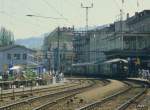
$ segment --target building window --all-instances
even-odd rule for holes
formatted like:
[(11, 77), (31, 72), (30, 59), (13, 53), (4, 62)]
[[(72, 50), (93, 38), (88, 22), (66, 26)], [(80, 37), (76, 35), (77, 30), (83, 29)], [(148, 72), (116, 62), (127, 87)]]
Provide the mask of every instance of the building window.
[(14, 59), (16, 60), (20, 60), (20, 54), (14, 54)]
[(23, 54), (23, 60), (26, 60), (27, 58), (27, 54)]
[(7, 54), (7, 59), (10, 60), (11, 60), (11, 54)]

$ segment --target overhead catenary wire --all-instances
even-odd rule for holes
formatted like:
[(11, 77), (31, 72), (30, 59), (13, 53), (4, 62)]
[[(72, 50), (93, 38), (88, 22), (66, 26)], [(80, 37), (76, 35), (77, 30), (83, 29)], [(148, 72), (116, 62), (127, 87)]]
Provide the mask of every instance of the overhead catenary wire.
[(121, 8), (117, 1), (115, 0), (114, 1), (114, 2), (117, 8), (120, 10)]
[[(27, 23), (31, 25), (33, 25), (39, 28), (40, 27), (42, 26), (36, 23), (32, 23), (27, 21), (24, 21), (24, 19), (17, 18), (22, 16), (15, 15), (17, 14), (15, 13), (11, 13), (11, 14), (5, 11), (3, 7), (4, 7), (4, 3), (3, 0), (0, 2), (3, 2), (3, 5), (1, 6), (3, 6), (0, 12), (0, 14), (5, 14), (6, 16), (10, 16), (11, 18), (16, 19), (17, 19), (17, 22), (20, 22), (26, 24)], [(23, 5), (23, 0), (20, 1), (20, 0), (19, 1), (15, 3), (22, 5)], [(26, 6), (26, 7), (29, 11), (33, 12), (33, 11), (30, 7)], [(63, 19), (61, 18), (47, 17), (46, 17), (45, 18), (59, 19)], [(38, 15), (40, 13), (34, 13)], [(16, 20), (15, 21), (16, 24)], [(24, 15), (23, 14), (23, 16), (24, 16)], [(39, 17), (40, 17), (40, 16), (39, 15)], [(39, 21), (39, 20), (38, 19), (38, 21)]]
[[(17, 20), (17, 23), (21, 24), (19, 25), (23, 24), (21, 25), (25, 24), (29, 24), (35, 27), (36, 28), (32, 28), (32, 31), (33, 33), (39, 31), (41, 28), (41, 26), (37, 24), (34, 24), (30, 22), (19, 20)], [(2, 13), (4, 14), (10, 18), (11, 18), (11, 23), (13, 23), (12, 26), (15, 22), (16, 24), (16, 19), (19, 19), (17, 18), (13, 15), (7, 14), (6, 12)], [(31, 32), (28, 33), (33, 34)], [(12, 27), (14, 27), (13, 25)], [(12, 31), (12, 28), (11, 29)]]
[[(36, 13), (34, 14), (39, 14), (39, 13), (34, 11), (37, 11), (32, 8), (28, 6), (28, 2), (25, 0), (18, 0), (17, 3), (19, 3), (20, 1), (21, 5), (23, 5), (25, 1), (27, 3), (26, 8), (27, 9), (30, 11)], [(23, 3), (23, 1), (24, 1), (24, 2)]]
[[(17, 19), (17, 20), (17, 22), (23, 23), (26, 24), (27, 23), (36, 27), (38, 26), (38, 28), (41, 27), (40, 25), (32, 23), (27, 21), (23, 21), (23, 19), (20, 19), (20, 18), (19, 19), (17, 15), (14, 15), (14, 14), (13, 15), (6, 12), (4, 10), (3, 12), (0, 12), (0, 14), (3, 14), (12, 18), (11, 19), (14, 19), (15, 24)], [(18, 20), (17, 20), (18, 19)]]
[(61, 18), (62, 16), (62, 19), (64, 19), (66, 23), (69, 23), (69, 25), (73, 25), (72, 24), (68, 18), (63, 15), (63, 13), (62, 13), (56, 8), (51, 4), (49, 4), (51, 3), (46, 0), (40, 0), (43, 2), (50, 8), (54, 10)]
[(61, 13), (52, 5), (46, 0), (42, 0), (45, 4), (55, 11), (59, 16), (66, 20), (68, 20), (67, 17), (66, 19), (62, 13)]
[[(0, 13), (1, 14), (8, 16), (10, 18), (12, 18), (8, 20), (10, 21), (11, 20), (12, 27), (15, 22), (15, 24), (19, 22), (25, 24), (29, 24), (35, 26), (35, 27), (40, 29), (41, 25), (42, 27), (44, 26), (36, 23), (35, 23), (27, 21), (24, 21), (26, 20), (19, 18), (22, 17), (22, 15), (20, 16), (17, 15), (17, 13), (10, 13), (5, 11), (4, 7), (5, 5), (3, 0), (1, 0), (2, 4), (2, 8), (1, 6), (2, 10), (1, 8)], [(28, 10), (32, 11), (32, 9), (28, 8)], [(16, 2), (20, 4), (21, 2)], [(21, 0), (19, 0), (19, 1), (20, 1)], [(23, 4), (21, 4), (21, 5), (22, 5)], [(25, 16), (23, 16), (23, 17), (24, 17)], [(17, 22), (16, 23), (16, 21), (17, 21)], [(35, 28), (34, 27), (34, 29), (35, 29)]]

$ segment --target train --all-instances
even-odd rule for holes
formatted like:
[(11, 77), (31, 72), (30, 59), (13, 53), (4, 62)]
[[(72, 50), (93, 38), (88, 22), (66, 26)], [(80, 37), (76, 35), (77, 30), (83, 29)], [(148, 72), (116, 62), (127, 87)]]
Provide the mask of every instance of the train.
[(128, 76), (128, 61), (124, 59), (116, 58), (117, 59), (112, 59), (105, 61), (102, 62), (97, 64), (98, 63), (90, 63), (92, 64), (88, 63), (76, 64), (73, 65), (74, 71), (74, 73), (73, 71), (74, 75), (90, 76), (97, 76), (112, 77), (117, 77), (124, 78)]
[(119, 59), (114, 59), (106, 61), (100, 64), (99, 65), (99, 70), (100, 74), (103, 74), (104, 76), (113, 77), (127, 77), (128, 75), (128, 61), (123, 59), (121, 59), (117, 58)]

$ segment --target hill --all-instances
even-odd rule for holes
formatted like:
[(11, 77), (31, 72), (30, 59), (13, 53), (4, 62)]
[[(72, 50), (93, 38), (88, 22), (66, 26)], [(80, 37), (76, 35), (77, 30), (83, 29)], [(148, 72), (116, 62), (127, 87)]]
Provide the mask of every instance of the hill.
[(43, 44), (44, 36), (39, 36), (41, 37), (32, 37), (24, 39), (17, 39), (15, 42), (15, 44), (17, 44), (25, 46), (28, 48), (35, 49), (41, 49)]

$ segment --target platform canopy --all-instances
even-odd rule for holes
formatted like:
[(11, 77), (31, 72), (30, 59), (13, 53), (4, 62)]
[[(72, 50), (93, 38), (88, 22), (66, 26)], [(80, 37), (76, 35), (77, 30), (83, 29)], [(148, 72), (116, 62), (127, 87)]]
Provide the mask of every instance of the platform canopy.
[(113, 59), (103, 62), (106, 63), (112, 63), (121, 61), (125, 63), (128, 63), (128, 61), (124, 59), (116, 58), (117, 59)]
[(84, 63), (80, 63), (72, 64), (72, 66), (85, 66), (96, 65), (95, 62), (86, 62)]

